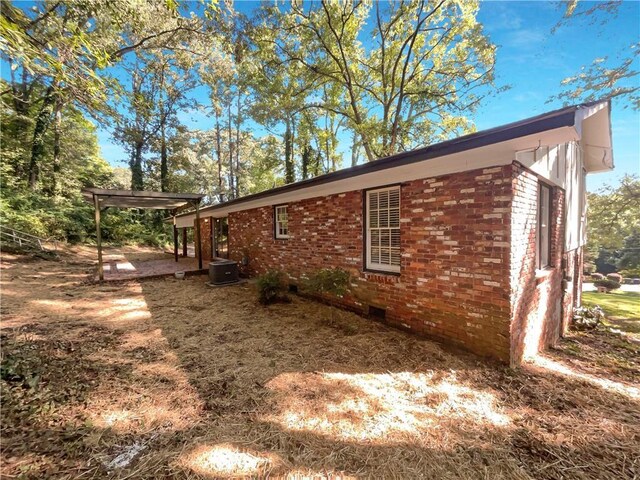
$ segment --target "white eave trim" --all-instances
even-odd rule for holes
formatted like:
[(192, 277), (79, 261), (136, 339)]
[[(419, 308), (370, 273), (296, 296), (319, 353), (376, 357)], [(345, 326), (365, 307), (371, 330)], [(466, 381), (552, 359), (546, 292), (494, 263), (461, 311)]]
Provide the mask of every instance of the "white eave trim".
[[(473, 170), (511, 164), (516, 158), (516, 152), (533, 148), (540, 144), (556, 144), (578, 139), (577, 131), (572, 127), (566, 126), (474, 149), (394, 167), (330, 182), (263, 197), (248, 201), (209, 209), (205, 208), (200, 211), (201, 218), (210, 217), (218, 218), (228, 216), (229, 213), (286, 203), (296, 202), (301, 200), (384, 186), (395, 183), (399, 183)], [(176, 227), (189, 227), (194, 225), (195, 213), (176, 217)]]

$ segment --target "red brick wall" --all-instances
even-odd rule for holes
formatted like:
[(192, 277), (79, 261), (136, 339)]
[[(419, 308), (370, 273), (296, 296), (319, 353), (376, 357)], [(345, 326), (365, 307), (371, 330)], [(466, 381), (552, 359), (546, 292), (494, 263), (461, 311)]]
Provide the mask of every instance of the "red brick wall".
[(573, 308), (581, 306), (582, 290), (583, 251), (583, 246), (566, 253), (563, 260), (565, 265), (564, 270), (567, 282), (563, 295), (563, 312), (562, 327), (561, 331), (563, 335), (567, 333), (571, 323), (573, 314)]
[[(208, 262), (212, 260), (212, 237), (213, 219), (210, 217), (200, 218), (200, 222), (202, 245), (202, 249), (201, 249), (203, 261)], [(197, 235), (194, 235), (195, 249), (195, 253), (196, 259), (198, 256), (198, 239)], [(194, 219), (194, 230), (196, 224)], [(207, 268), (207, 265), (203, 265), (204, 268)]]
[(535, 174), (518, 164), (513, 164), (513, 201), (511, 209), (511, 234), (512, 242), (510, 267), (512, 312), (511, 333), (511, 364), (519, 364), (523, 358), (534, 354), (552, 344), (558, 339), (561, 332), (563, 319), (562, 310), (562, 254), (564, 238), (564, 191), (556, 187), (552, 188), (551, 247), (551, 267), (541, 273), (536, 270), (536, 237), (539, 180)]
[(348, 306), (366, 312), (369, 305), (385, 308), (387, 321), (391, 324), (462, 346), (474, 352), (510, 361), (510, 247), (512, 169), (510, 165), (403, 183), (401, 193), (401, 229), (402, 255), (400, 276), (363, 272), (363, 244), (362, 191), (357, 191), (289, 203), (289, 230), (291, 238), (286, 240), (273, 239), (273, 206), (231, 213), (229, 219), (231, 258), (239, 261), (247, 252), (251, 252), (249, 265), (245, 272), (251, 275), (262, 273), (270, 269), (282, 269), (296, 282), (304, 275), (320, 268), (343, 267), (356, 277), (357, 296), (343, 300)]

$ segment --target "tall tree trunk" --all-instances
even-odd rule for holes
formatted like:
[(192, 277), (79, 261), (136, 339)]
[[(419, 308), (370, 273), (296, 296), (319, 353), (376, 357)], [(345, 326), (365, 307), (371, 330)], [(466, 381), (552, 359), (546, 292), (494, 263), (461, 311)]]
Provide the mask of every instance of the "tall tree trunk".
[(130, 161), (130, 166), (132, 174), (132, 178), (131, 187), (132, 190), (143, 190), (143, 182), (142, 159), (143, 142), (139, 140), (135, 142), (134, 147)]
[(228, 107), (228, 122), (227, 126), (228, 132), (229, 154), (229, 169), (230, 167), (229, 176), (229, 194), (232, 199), (235, 198), (234, 191), (235, 193), (234, 184), (234, 163), (233, 144), (232, 135), (231, 102), (229, 102)]
[(295, 182), (295, 172), (294, 170), (292, 150), (293, 137), (291, 129), (291, 122), (290, 118), (286, 118), (286, 127), (284, 139), (285, 143), (285, 180), (286, 184)]
[(166, 118), (163, 113), (161, 120), (161, 149), (160, 153), (161, 159), (160, 172), (160, 176), (161, 192), (168, 192), (168, 157), (166, 137)]
[(216, 150), (217, 164), (218, 186), (218, 193), (219, 201), (224, 202), (222, 167), (222, 149), (221, 144), (222, 140), (221, 138), (222, 134), (221, 130), (219, 113), (216, 108)]
[(59, 97), (56, 100), (54, 114), (54, 134), (53, 157), (53, 165), (52, 163), (53, 170), (50, 182), (49, 195), (54, 196), (58, 193), (58, 181), (60, 176), (61, 166), (60, 153), (61, 155), (61, 138), (62, 116), (63, 103)]
[(321, 174), (322, 156), (321, 152), (319, 151), (318, 150), (316, 157), (314, 167), (314, 176), (318, 176)]
[(29, 177), (29, 188), (34, 191), (38, 181), (40, 168), (46, 154), (45, 141), (45, 136), (48, 128), (51, 122), (53, 109), (55, 102), (54, 86), (49, 86), (46, 91), (40, 110), (36, 119), (31, 146), (31, 154), (28, 171)]
[(236, 124), (236, 129), (235, 134), (236, 138), (235, 143), (236, 147), (235, 154), (236, 165), (235, 163), (236, 176), (235, 189), (234, 193), (235, 199), (239, 197), (240, 170), (240, 128), (242, 120), (241, 115), (241, 95), (242, 94), (238, 93), (237, 101)]
[(310, 165), (312, 152), (310, 146), (306, 145), (303, 150), (302, 155), (301, 162), (302, 178), (303, 180), (308, 178), (308, 173)]
[(160, 72), (160, 88), (159, 101), (160, 123), (160, 133), (161, 137), (160, 154), (160, 184), (161, 192), (168, 192), (168, 160), (166, 136), (166, 126), (168, 113), (167, 110), (167, 104), (170, 102), (168, 98), (166, 104), (164, 96), (166, 91), (165, 86), (165, 71), (163, 66)]
[(15, 178), (22, 180), (28, 180), (26, 175), (27, 159), (27, 154), (30, 153), (30, 140), (29, 135), (33, 126), (33, 121), (29, 113), (31, 102), (30, 98), (32, 90), (33, 82), (28, 87), (28, 75), (27, 70), (23, 68), (20, 83), (17, 82), (15, 76), (15, 64), (11, 58), (10, 61), (11, 65), (10, 69), (13, 105), (16, 114), (15, 121), (16, 126), (15, 130), (17, 138), (21, 147), (20, 149), (21, 155), (14, 164), (13, 171)]
[(352, 167), (357, 165), (359, 159), (359, 155), (360, 143), (358, 140), (358, 134), (354, 131), (353, 136), (351, 151), (351, 165)]

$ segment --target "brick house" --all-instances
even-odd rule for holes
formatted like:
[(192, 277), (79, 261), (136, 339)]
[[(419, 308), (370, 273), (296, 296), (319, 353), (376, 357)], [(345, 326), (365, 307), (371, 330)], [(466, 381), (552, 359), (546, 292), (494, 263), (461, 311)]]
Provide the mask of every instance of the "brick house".
[[(582, 261), (586, 213), (585, 174), (613, 169), (609, 101), (602, 101), (571, 107), (284, 186), (201, 209), (202, 258), (227, 257), (241, 262), (244, 273), (250, 276), (278, 268), (289, 275), (293, 285), (308, 273), (321, 268), (341, 267), (353, 273), (355, 294), (341, 300), (344, 306), (412, 332), (463, 347), (467, 350), (517, 365), (527, 357), (554, 343), (566, 330), (574, 307), (580, 304)], [(175, 218), (178, 228), (194, 227), (194, 213), (186, 213)]]

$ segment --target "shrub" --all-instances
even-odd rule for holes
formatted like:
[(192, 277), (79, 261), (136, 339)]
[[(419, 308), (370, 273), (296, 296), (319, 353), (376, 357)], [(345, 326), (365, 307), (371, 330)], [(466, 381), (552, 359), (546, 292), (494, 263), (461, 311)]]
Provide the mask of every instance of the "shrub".
[(580, 307), (574, 310), (572, 327), (577, 330), (591, 330), (596, 328), (600, 324), (604, 317), (604, 311), (597, 305), (593, 307)]
[[(314, 293), (322, 295), (330, 295), (340, 298), (348, 291), (350, 282), (350, 274), (346, 271), (340, 268), (326, 268), (317, 271), (306, 280), (305, 284), (305, 288)], [(330, 325), (336, 325), (334, 314), (334, 309), (330, 307)]]
[(257, 285), (259, 300), (261, 304), (265, 305), (277, 302), (278, 301), (284, 301), (288, 300), (288, 296), (286, 295), (287, 287), (286, 276), (283, 272), (276, 270), (272, 270), (257, 278)]
[(640, 267), (636, 268), (628, 269), (620, 270), (619, 274), (620, 273), (624, 278), (639, 278), (640, 276)]
[(596, 280), (600, 280), (604, 279), (604, 275), (603, 275), (599, 273), (592, 273), (591, 275), (591, 279)]
[(610, 273), (606, 275), (607, 279), (612, 280), (618, 283), (622, 283), (623, 279), (622, 275), (621, 275), (618, 273)]
[(307, 281), (306, 284), (309, 290), (316, 293), (334, 295), (332, 296), (341, 297), (347, 292), (350, 281), (350, 274), (346, 271), (340, 268), (327, 268), (316, 271)]
[(608, 290), (612, 290), (620, 288), (621, 284), (620, 283), (613, 280), (607, 279), (601, 279), (603, 280), (598, 280), (593, 283), (597, 287), (604, 287), (608, 289)]

